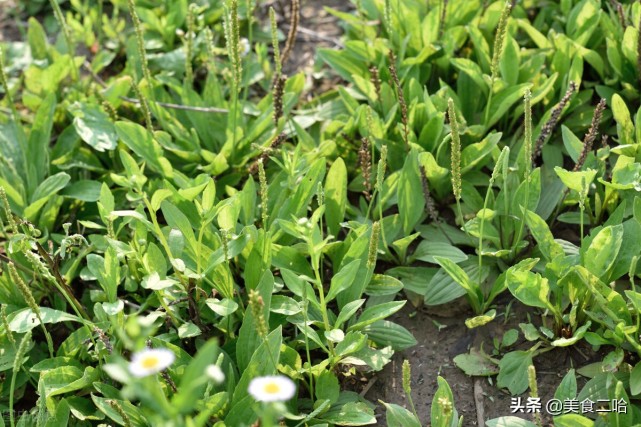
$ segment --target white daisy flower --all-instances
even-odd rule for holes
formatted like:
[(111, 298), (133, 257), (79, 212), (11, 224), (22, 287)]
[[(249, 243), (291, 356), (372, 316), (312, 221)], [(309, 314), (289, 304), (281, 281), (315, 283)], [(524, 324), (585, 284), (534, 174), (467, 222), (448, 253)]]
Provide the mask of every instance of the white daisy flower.
[(223, 383), (225, 379), (225, 375), (221, 368), (217, 365), (213, 364), (206, 367), (206, 374), (215, 382), (213, 383), (219, 384)]
[(175, 356), (173, 352), (167, 349), (161, 348), (156, 349), (147, 349), (134, 353), (131, 361), (129, 365), (129, 370), (131, 374), (137, 377), (143, 377), (163, 371), (171, 365), (175, 360)]
[(295, 395), (296, 387), (294, 383), (290, 378), (280, 375), (268, 376), (254, 378), (249, 384), (248, 391), (256, 401), (270, 402), (285, 401), (289, 400)]

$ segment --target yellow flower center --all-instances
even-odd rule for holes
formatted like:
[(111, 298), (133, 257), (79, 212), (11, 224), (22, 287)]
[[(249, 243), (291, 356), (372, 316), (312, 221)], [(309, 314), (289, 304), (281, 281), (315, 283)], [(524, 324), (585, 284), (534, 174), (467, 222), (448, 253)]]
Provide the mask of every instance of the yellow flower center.
[(155, 356), (148, 356), (142, 360), (142, 366), (146, 369), (150, 369), (154, 368), (158, 365), (159, 361), (157, 357)]
[(278, 384), (274, 383), (269, 383), (265, 385), (264, 391), (269, 394), (275, 394), (279, 392), (280, 390), (280, 388)]

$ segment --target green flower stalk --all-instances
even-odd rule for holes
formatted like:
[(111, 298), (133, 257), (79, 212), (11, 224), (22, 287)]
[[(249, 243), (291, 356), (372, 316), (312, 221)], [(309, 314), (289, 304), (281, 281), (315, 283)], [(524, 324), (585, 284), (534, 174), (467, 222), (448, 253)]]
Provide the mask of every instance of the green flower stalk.
[(228, 262), (230, 258), (229, 257), (229, 230), (225, 229), (221, 229), (221, 239), (223, 248), (224, 258), (225, 262)]
[(18, 229), (17, 224), (13, 216), (8, 199), (5, 192), (4, 188), (0, 186), (0, 198), (2, 202), (5, 214), (9, 226), (11, 230), (14, 234), (18, 234)]
[(493, 55), (491, 66), (491, 76), (492, 84), (497, 77), (498, 77), (499, 65), (503, 50), (505, 39), (507, 32), (507, 26), (512, 7), (511, 3), (506, 2), (500, 18), (495, 37)]
[(367, 261), (367, 267), (371, 269), (375, 266), (377, 258), (377, 254), (379, 241), (380, 231), (380, 222), (377, 221), (373, 223), (371, 236), (369, 244), (368, 256)]
[(239, 22), (238, 11), (238, 0), (228, 0), (225, 4), (226, 13), (225, 14), (224, 27), (228, 56), (232, 66), (232, 71), (234, 87), (236, 94), (240, 92), (242, 73), (242, 69)]
[(249, 304), (253, 317), (255, 323), (255, 327), (258, 335), (263, 339), (267, 338), (268, 333), (268, 329), (263, 309), (264, 307), (264, 303), (263, 299), (260, 295), (256, 290), (251, 290), (249, 293)]
[(2, 306), (0, 310), (0, 315), (3, 326), (5, 328), (6, 334), (7, 337), (10, 343), (15, 347), (16, 342), (9, 325), (8, 319), (6, 313), (6, 304), (2, 304)]
[(32, 335), (32, 331), (28, 331), (23, 337), (20, 343), (14, 359), (10, 389), (9, 403), (9, 407), (10, 423), (11, 427), (15, 427), (14, 412), (13, 407), (14, 399), (15, 385), (18, 372), (20, 369), (28, 348), (31, 341)]
[(521, 215), (521, 219), (518, 232), (511, 249), (515, 252), (523, 235), (526, 219), (527, 211), (529, 207), (530, 181), (531, 170), (533, 161), (532, 148), (532, 120), (531, 93), (529, 89), (526, 89), (524, 97), (524, 144), (523, 148), (524, 154), (524, 172), (523, 177), (525, 180), (526, 185), (525, 192), (525, 203), (523, 207), (523, 212), (517, 212)]
[(390, 37), (391, 37), (392, 30), (391, 9), (391, 4), (390, 0), (385, 0), (383, 21), (384, 23), (385, 29)]
[(47, 341), (50, 357), (54, 357), (53, 343), (52, 339), (45, 326), (42, 318), (40, 309), (31, 291), (18, 272), (13, 262), (9, 262), (8, 265), (9, 272), (11, 279), (18, 288), (19, 292), (22, 294), (23, 298), (29, 307), (33, 312), (39, 321), (39, 322)]
[(418, 415), (414, 404), (411, 395), (411, 366), (409, 360), (404, 360), (402, 367), (402, 386), (407, 398), (411, 409), (415, 417), (418, 419)]
[(144, 117), (146, 127), (148, 131), (153, 133), (153, 127), (151, 113), (148, 101), (146, 97), (142, 92), (139, 87), (138, 82), (133, 79), (132, 82), (132, 86), (136, 95), (139, 100), (139, 104)]
[(205, 34), (205, 38), (207, 46), (207, 50), (209, 58), (209, 69), (213, 74), (216, 70), (216, 48), (213, 33), (210, 28), (205, 28), (204, 32)]
[(452, 185), (454, 196), (458, 204), (460, 202), (462, 189), (461, 170), (461, 144), (459, 126), (454, 104), (454, 101), (450, 98), (448, 101), (448, 116), (450, 121), (451, 133), (451, 175)]
[(367, 137), (362, 138), (362, 143), (358, 153), (359, 155), (359, 161), (361, 169), (364, 185), (363, 195), (365, 196), (366, 200), (371, 201), (371, 173), (372, 165), (371, 158), (370, 143)]
[(262, 226), (265, 230), (267, 228), (268, 214), (268, 202), (269, 204), (268, 195), (268, 187), (264, 165), (263, 159), (258, 159), (258, 171), (260, 187), (261, 209)]
[(505, 39), (507, 32), (507, 26), (512, 7), (511, 3), (506, 3), (500, 18), (495, 37), (493, 55), (491, 65), (490, 89), (485, 111), (484, 123), (487, 125), (489, 121), (490, 108), (492, 101), (494, 89), (494, 83), (499, 73), (499, 65), (503, 50)]
[(375, 190), (378, 192), (380, 201), (379, 203), (382, 204), (383, 194), (383, 185), (385, 177), (387, 162), (387, 154), (388, 152), (387, 145), (383, 145), (381, 148), (380, 157), (377, 168), (376, 186)]
[(147, 81), (147, 84), (151, 85), (151, 75), (148, 66), (148, 62), (144, 42), (144, 38), (142, 26), (141, 22), (135, 8), (135, 0), (128, 0), (128, 6), (130, 15), (134, 26), (137, 42), (138, 51), (139, 55), (144, 79)]
[(193, 3), (189, 5), (187, 20), (187, 27), (186, 42), (185, 49), (186, 47), (185, 70), (185, 83), (187, 87), (193, 87), (194, 73), (192, 61), (194, 40), (196, 32), (195, 23), (195, 15), (197, 6)]
[(271, 30), (271, 35), (272, 41), (275, 72), (274, 80), (275, 82), (279, 79), (282, 74), (282, 63), (278, 37), (278, 30), (276, 17), (275, 10), (271, 6), (269, 12), (270, 16)]
[[(534, 399), (539, 398), (538, 391), (538, 387), (536, 375), (536, 370), (534, 365), (528, 365), (528, 382), (530, 390), (530, 397)], [(542, 422), (540, 414), (535, 412), (534, 417), (535, 423), (536, 421), (537, 426), (542, 427)]]
[(123, 425), (126, 427), (131, 427), (132, 425), (131, 421), (129, 417), (123, 409), (122, 406), (115, 400), (111, 399), (106, 402), (118, 413), (118, 414), (122, 419)]
[(72, 77), (73, 75), (74, 80), (78, 80), (78, 71), (75, 65), (74, 60), (75, 46), (74, 46), (70, 31), (62, 11), (58, 3), (58, 0), (50, 0), (50, 3), (53, 9), (55, 18), (60, 26), (61, 27), (69, 55), (70, 55), (71, 61)]

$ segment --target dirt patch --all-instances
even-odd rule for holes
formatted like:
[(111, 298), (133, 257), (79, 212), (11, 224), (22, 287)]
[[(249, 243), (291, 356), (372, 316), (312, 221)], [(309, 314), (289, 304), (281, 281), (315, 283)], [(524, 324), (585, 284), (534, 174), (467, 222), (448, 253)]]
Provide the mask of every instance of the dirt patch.
[(16, 0), (0, 0), (0, 42), (6, 42), (19, 41), (22, 37), (18, 25), (18, 21), (12, 17), (12, 13), (16, 8), (17, 5)]
[[(496, 377), (469, 377), (454, 364), (453, 360), (458, 354), (466, 353), (473, 347), (478, 349), (482, 342), (485, 353), (490, 353), (494, 347), (493, 339), (501, 340), (505, 332), (510, 329), (519, 329), (518, 324), (527, 320), (528, 312), (533, 320), (537, 315), (518, 303), (514, 303), (505, 318), (505, 305), (499, 305), (497, 318), (485, 327), (469, 330), (464, 323), (465, 319), (474, 316), (470, 311), (461, 311), (461, 303), (454, 302), (451, 316), (443, 316), (443, 307), (438, 307), (438, 312), (407, 307), (391, 319), (404, 326), (413, 333), (418, 342), (417, 346), (396, 354), (392, 362), (381, 372), (375, 376), (375, 382), (365, 396), (371, 401), (382, 401), (408, 407), (401, 384), (401, 366), (404, 359), (410, 360), (412, 368), (412, 397), (422, 424), (429, 425), (432, 400), (437, 389), (437, 379), (439, 375), (447, 380), (452, 390), (459, 416), (464, 416), (464, 426), (478, 426), (477, 416), (480, 412), (484, 420), (510, 415), (528, 418), (528, 414), (511, 414), (510, 407), (512, 395), (496, 387)], [(539, 393), (542, 402), (546, 402), (553, 397), (557, 387), (570, 368), (583, 366), (599, 358), (586, 347), (579, 351), (575, 348), (557, 349), (535, 357), (534, 364), (537, 370)], [(524, 340), (523, 335), (519, 332), (519, 341), (505, 351), (528, 349), (532, 344)], [(383, 409), (379, 406), (377, 416), (380, 425), (386, 425)], [(475, 391), (483, 406), (477, 410)], [(578, 378), (579, 391), (585, 380)], [(548, 418), (542, 413), (544, 422)], [(527, 398), (527, 391), (522, 397)]]

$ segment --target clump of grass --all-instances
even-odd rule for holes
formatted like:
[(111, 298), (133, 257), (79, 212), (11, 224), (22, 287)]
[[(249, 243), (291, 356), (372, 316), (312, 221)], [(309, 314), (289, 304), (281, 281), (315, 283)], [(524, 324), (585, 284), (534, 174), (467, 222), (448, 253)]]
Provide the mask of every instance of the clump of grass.
[(534, 143), (533, 154), (533, 160), (536, 161), (541, 155), (543, 146), (546, 140), (552, 133), (559, 121), (563, 110), (568, 103), (571, 97), (577, 89), (577, 86), (575, 82), (571, 81), (567, 90), (560, 102), (554, 108), (549, 119), (543, 126), (539, 135)]
[(296, 37), (300, 18), (300, 0), (291, 0), (291, 7), (290, 26), (285, 46), (282, 53), (281, 60), (281, 64), (284, 65), (287, 61), (292, 51), (296, 41)]
[(396, 67), (396, 59), (394, 53), (390, 49), (389, 54), (389, 62), (390, 60), (389, 70), (394, 84), (396, 89), (400, 107), (401, 107), (401, 118), (403, 126), (404, 137), (404, 141), (406, 149), (409, 153), (410, 148), (409, 143), (408, 111), (407, 105)]
[(359, 162), (365, 187), (363, 193), (367, 201), (371, 201), (371, 170), (372, 166), (371, 155), (371, 148), (370, 143), (367, 137), (362, 138), (362, 143), (358, 153), (359, 155)]

